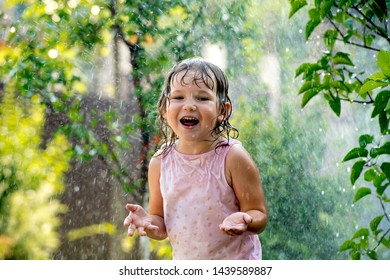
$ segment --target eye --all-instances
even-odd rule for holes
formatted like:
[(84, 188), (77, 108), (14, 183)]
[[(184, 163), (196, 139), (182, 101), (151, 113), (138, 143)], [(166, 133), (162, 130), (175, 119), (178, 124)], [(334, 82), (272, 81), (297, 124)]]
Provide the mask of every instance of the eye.
[(170, 96), (169, 99), (172, 100), (182, 100), (185, 98), (181, 95), (174, 94)]

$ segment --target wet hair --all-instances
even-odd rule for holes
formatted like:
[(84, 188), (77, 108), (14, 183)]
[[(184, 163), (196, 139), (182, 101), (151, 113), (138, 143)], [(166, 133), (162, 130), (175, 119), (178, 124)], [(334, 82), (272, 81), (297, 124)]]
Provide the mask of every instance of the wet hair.
[[(229, 111), (226, 106), (227, 102), (231, 104), (231, 101), (228, 95), (228, 91), (229, 87), (227, 78), (221, 69), (217, 66), (201, 58), (196, 57), (183, 60), (174, 65), (167, 75), (157, 106), (158, 113), (157, 120), (159, 128), (159, 131), (163, 144), (159, 154), (166, 155), (171, 149), (178, 137), (169, 126), (165, 120), (164, 115), (166, 112), (166, 106), (169, 101), (171, 90), (171, 82), (181, 74), (181, 78), (179, 81), (182, 85), (186, 85), (184, 80), (186, 76), (191, 75), (192, 82), (198, 85), (198, 83), (203, 83), (211, 90), (216, 93), (218, 105), (224, 118), (221, 122), (217, 122), (212, 132), (215, 137), (216, 142), (221, 136), (228, 140), (231, 138), (238, 138), (239, 131), (228, 122), (232, 112), (232, 104)], [(221, 141), (217, 143), (216, 148), (224, 145), (226, 141)]]

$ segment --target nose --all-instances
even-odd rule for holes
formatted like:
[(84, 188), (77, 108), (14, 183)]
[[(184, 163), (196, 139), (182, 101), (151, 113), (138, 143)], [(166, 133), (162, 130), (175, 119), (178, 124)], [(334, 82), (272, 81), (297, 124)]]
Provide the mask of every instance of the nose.
[(188, 98), (188, 100), (187, 98), (183, 107), (183, 109), (188, 111), (192, 111), (196, 110), (197, 106), (196, 108), (195, 101), (192, 99), (194, 98)]

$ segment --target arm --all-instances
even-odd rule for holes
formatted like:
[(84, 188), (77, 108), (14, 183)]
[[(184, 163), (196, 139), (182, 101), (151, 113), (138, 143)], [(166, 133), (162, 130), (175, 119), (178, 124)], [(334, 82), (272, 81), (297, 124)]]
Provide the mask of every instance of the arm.
[(250, 231), (258, 234), (264, 230), (268, 220), (268, 216), (265, 199), (259, 172), (253, 160), (246, 150), (240, 145), (233, 145), (228, 154), (226, 160), (226, 170), (227, 180), (234, 190), (240, 206), (240, 212), (234, 213), (225, 219), (220, 229), (231, 235), (241, 234), (246, 231)]
[(146, 212), (143, 207), (135, 204), (127, 204), (126, 207), (129, 213), (124, 222), (124, 226), (128, 228), (128, 235), (132, 237), (136, 229), (138, 231), (140, 236), (147, 236), (151, 238), (161, 240), (167, 237), (164, 220), (163, 219), (163, 209), (162, 198), (159, 186), (160, 170), (160, 159), (152, 158), (149, 165), (148, 177), (149, 185), (149, 213)]
[(149, 193), (149, 215), (153, 218), (154, 224), (159, 227), (159, 231), (154, 231), (148, 232), (148, 236), (155, 239), (161, 240), (166, 238), (167, 236), (164, 219), (163, 203), (163, 199), (161, 194), (160, 185), (160, 178), (161, 158), (153, 157), (150, 162), (149, 167), (148, 173)]

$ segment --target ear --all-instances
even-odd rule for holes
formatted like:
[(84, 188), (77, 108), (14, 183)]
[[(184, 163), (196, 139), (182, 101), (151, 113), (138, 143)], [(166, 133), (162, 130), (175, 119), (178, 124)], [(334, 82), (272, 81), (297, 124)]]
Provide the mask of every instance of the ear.
[(225, 109), (226, 109), (224, 113), (221, 107), (220, 114), (217, 119), (218, 122), (221, 122), (229, 116), (231, 110), (231, 106), (232, 107), (230, 102), (225, 102)]

